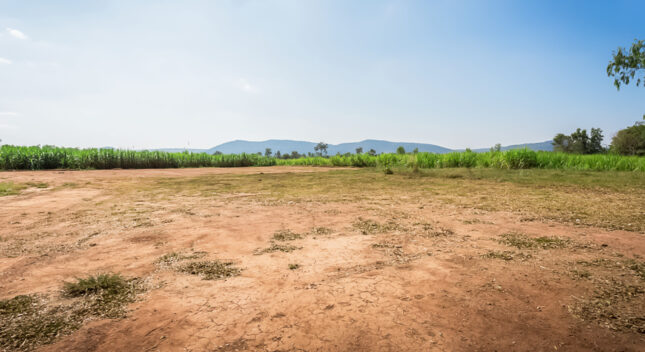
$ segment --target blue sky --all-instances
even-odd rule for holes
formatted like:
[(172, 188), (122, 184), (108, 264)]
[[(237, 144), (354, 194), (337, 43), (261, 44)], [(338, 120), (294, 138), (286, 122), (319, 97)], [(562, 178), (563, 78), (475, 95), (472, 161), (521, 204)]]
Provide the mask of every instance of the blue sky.
[(615, 132), (638, 121), (645, 112), (645, 87), (625, 87), (618, 93), (604, 71), (614, 49), (630, 45), (635, 38), (645, 39), (645, 1), (314, 1), (234, 1), (0, 1), (0, 137), (4, 143), (23, 145), (48, 144), (83, 147), (108, 146), (135, 148), (178, 147), (205, 148), (231, 140), (293, 139), (334, 143), (371, 139), (431, 143), (454, 148), (477, 147), (549, 140), (558, 132), (570, 132), (577, 127), (604, 129), (607, 143)]

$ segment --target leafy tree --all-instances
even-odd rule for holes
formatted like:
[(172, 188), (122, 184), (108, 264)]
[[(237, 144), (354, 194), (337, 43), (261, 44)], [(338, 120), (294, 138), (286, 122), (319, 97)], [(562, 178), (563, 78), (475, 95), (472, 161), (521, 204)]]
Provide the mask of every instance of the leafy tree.
[(406, 153), (404, 148), (403, 146), (399, 146), (396, 151), (397, 154), (404, 154)]
[(376, 156), (377, 154), (375, 150), (374, 149), (370, 149), (368, 152), (368, 155), (372, 156)]
[(612, 139), (611, 150), (614, 152), (625, 155), (645, 155), (645, 123), (639, 122), (632, 126), (619, 131), (617, 133)]
[(361, 147), (359, 147), (355, 149), (357, 155), (358, 154), (362, 154), (363, 152), (363, 148)]
[(212, 154), (217, 155), (221, 155), (224, 154), (220, 151), (216, 151)]
[(296, 151), (292, 151), (291, 154), (291, 158), (296, 159), (301, 157), (301, 155)]
[(278, 150), (275, 155), (277, 159), (278, 158), (281, 158), (281, 152)]
[(499, 143), (497, 143), (492, 147), (490, 149), (491, 154), (493, 152), (500, 152), (501, 150), (501, 144)]
[(638, 73), (643, 73), (645, 69), (645, 41), (636, 39), (629, 50), (620, 47), (613, 53), (613, 57), (607, 67), (607, 73), (609, 77), (614, 77), (614, 84), (618, 90), (621, 86), (629, 84), (632, 80), (636, 79), (636, 86), (645, 85), (645, 77), (637, 77)]
[(565, 135), (560, 133), (555, 136), (552, 143), (555, 151), (568, 153), (587, 154), (600, 153), (604, 151), (601, 143), (603, 139), (602, 130), (598, 128), (591, 128), (591, 138), (587, 133), (586, 129), (578, 129), (570, 135)]
[(322, 156), (323, 152), (326, 156), (327, 154), (328, 144), (327, 144), (323, 142), (319, 142), (314, 148), (315, 151), (321, 156)]
[(600, 128), (592, 128), (591, 130), (591, 134), (587, 151), (588, 154), (595, 154), (604, 152), (605, 150), (602, 146), (602, 141), (604, 137)]
[[(618, 91), (622, 85), (627, 85), (636, 78), (636, 86), (645, 85), (645, 41), (636, 39), (629, 50), (620, 47), (613, 53), (613, 57), (607, 67), (607, 75), (610, 77), (614, 77), (614, 84)], [(643, 74), (643, 77), (639, 77), (638, 74)], [(643, 120), (645, 120), (645, 113), (643, 116)]]
[(265, 149), (265, 153), (264, 155), (268, 157), (272, 155), (272, 150), (271, 148), (267, 148)]
[(419, 150), (417, 146), (415, 149), (414, 147), (413, 154), (415, 154), (419, 153)]

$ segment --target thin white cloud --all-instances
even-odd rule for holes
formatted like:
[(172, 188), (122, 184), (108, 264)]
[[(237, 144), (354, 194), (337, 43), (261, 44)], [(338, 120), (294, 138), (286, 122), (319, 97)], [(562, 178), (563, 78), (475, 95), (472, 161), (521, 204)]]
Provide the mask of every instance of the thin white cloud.
[(250, 82), (243, 78), (241, 78), (236, 81), (235, 85), (240, 89), (248, 93), (254, 93), (258, 91), (258, 90), (256, 86), (251, 84)]
[(24, 40), (28, 39), (27, 35), (26, 35), (22, 32), (19, 30), (11, 28), (6, 28), (7, 32), (12, 36), (18, 39)]
[(7, 116), (12, 117), (20, 115), (16, 112), (6, 111), (0, 111), (0, 116)]
[(1, 57), (0, 58), (0, 65), (3, 64), (12, 64), (12, 61), (8, 59)]

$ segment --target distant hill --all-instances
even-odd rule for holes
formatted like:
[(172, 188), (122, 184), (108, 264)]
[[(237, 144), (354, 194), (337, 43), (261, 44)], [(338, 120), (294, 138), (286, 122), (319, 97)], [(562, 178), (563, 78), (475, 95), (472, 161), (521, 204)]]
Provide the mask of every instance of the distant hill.
[[(501, 149), (502, 150), (520, 149), (527, 148), (536, 151), (553, 151), (553, 146), (551, 140), (542, 142), (535, 143), (531, 143), (512, 145), (506, 146), (502, 146)], [(490, 148), (480, 148), (478, 149), (473, 149), (473, 151), (478, 152), (485, 152), (490, 150)]]
[[(272, 152), (290, 153), (296, 151), (301, 154), (313, 152), (317, 143), (313, 142), (289, 140), (272, 140), (262, 141), (253, 141), (237, 140), (221, 144), (209, 149), (197, 149), (165, 148), (157, 150), (172, 152), (182, 152), (186, 150), (197, 153), (204, 152), (212, 154), (218, 151), (225, 154), (256, 153), (259, 152), (264, 153), (266, 148), (271, 148)], [(406, 151), (410, 152), (417, 148), (421, 152), (428, 152), (441, 154), (455, 151), (459, 151), (431, 144), (400, 142), (393, 142), (381, 140), (371, 140), (369, 139), (358, 142), (335, 144), (328, 144), (328, 155), (334, 155), (338, 153), (355, 153), (356, 149), (360, 147), (366, 152), (373, 148), (377, 153), (394, 153), (399, 146), (403, 146)], [(551, 141), (544, 142), (523, 144), (503, 146), (501, 150), (518, 149), (525, 147), (534, 150), (552, 151)], [(491, 148), (472, 149), (476, 152), (485, 152)]]

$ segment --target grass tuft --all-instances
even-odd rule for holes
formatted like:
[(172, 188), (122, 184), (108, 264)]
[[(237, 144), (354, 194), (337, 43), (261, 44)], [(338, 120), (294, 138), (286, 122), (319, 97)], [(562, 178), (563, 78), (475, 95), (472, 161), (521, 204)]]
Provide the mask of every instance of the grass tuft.
[(64, 284), (63, 291), (66, 296), (71, 297), (77, 297), (92, 294), (101, 294), (105, 293), (110, 295), (117, 294), (127, 289), (128, 284), (126, 280), (117, 274), (100, 274), (96, 276), (90, 276), (84, 279), (80, 278), (75, 282), (67, 282)]
[(289, 269), (292, 270), (296, 270), (300, 268), (300, 265), (298, 264), (289, 264)]

